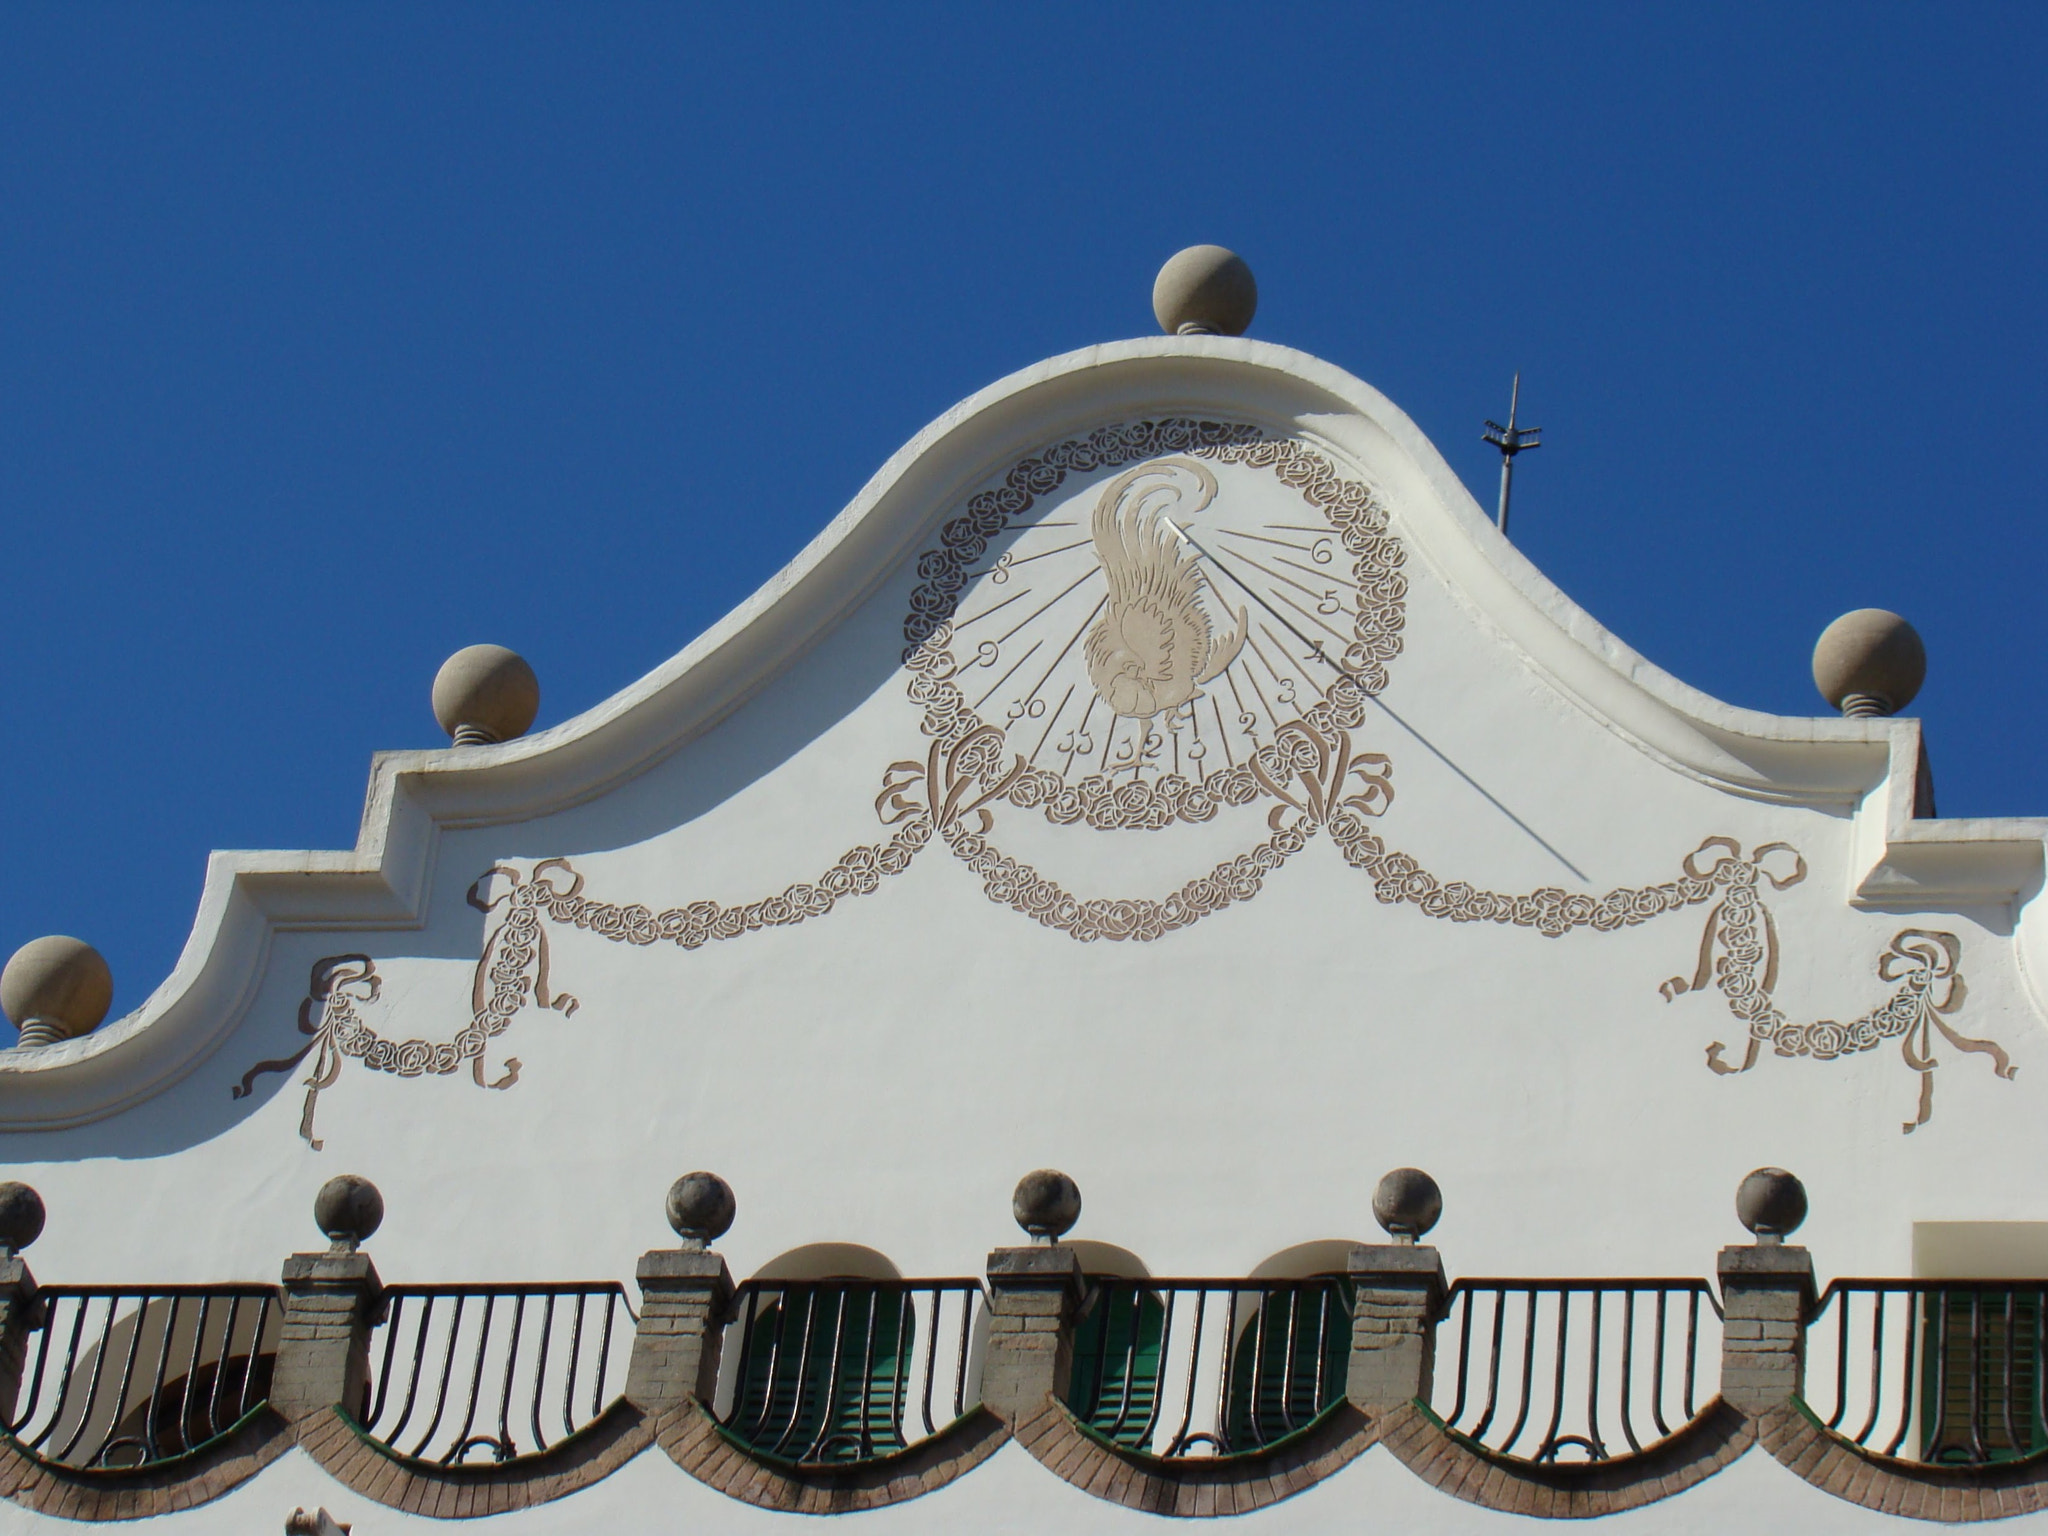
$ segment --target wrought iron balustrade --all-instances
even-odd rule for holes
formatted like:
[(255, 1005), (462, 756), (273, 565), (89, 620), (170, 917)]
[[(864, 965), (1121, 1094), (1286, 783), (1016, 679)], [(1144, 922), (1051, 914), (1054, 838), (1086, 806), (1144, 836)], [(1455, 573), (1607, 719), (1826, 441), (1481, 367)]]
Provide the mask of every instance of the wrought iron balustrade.
[(731, 1307), (722, 1349), (718, 1417), (729, 1433), (761, 1453), (801, 1464), (832, 1464), (862, 1461), (902, 1450), (959, 1417), (979, 1400), (974, 1384), (987, 1325), (981, 1282), (975, 1279), (913, 1280), (826, 1279), (810, 1281), (750, 1281), (739, 1288)]
[[(1695, 1416), (1703, 1382), (1709, 1398), (1718, 1379), (1720, 1305), (1706, 1281), (1683, 1279), (1545, 1280), (1469, 1279), (1453, 1285), (1438, 1332), (1438, 1371), (1431, 1404), (1453, 1430), (1502, 1454), (1537, 1462), (1600, 1461), (1640, 1450), (1672, 1434)], [(1440, 1406), (1447, 1392), (1454, 1393), (1448, 1412)], [(1455, 1356), (1444, 1347), (1455, 1336)]]
[(2048, 1282), (1840, 1279), (1829, 1285), (1807, 1329), (1807, 1399), (1829, 1428), (1873, 1451), (1941, 1464), (1974, 1465), (2010, 1460), (2048, 1449), (2048, 1406), (2044, 1406), (2043, 1311), (2048, 1305)]
[(1093, 1279), (1076, 1332), (1069, 1405), (1078, 1418), (1118, 1446), (1170, 1458), (1225, 1455), (1260, 1449), (1304, 1427), (1345, 1394), (1352, 1330), (1352, 1286), (1340, 1276), (1301, 1280)]
[(623, 1287), (614, 1281), (561, 1283), (394, 1286), (386, 1289), (381, 1351), (372, 1337), (373, 1383), (363, 1425), (372, 1436), (399, 1454), (454, 1465), (486, 1457), (497, 1463), (540, 1452), (589, 1424), (610, 1404), (614, 1382), (622, 1386), (636, 1320)]
[(264, 1284), (180, 1286), (47, 1286), (39, 1289), (40, 1337), (26, 1343), (21, 1385), (5, 1426), (27, 1448), (50, 1461), (82, 1468), (134, 1467), (171, 1460), (218, 1437), (267, 1398), (281, 1320), (277, 1288)]

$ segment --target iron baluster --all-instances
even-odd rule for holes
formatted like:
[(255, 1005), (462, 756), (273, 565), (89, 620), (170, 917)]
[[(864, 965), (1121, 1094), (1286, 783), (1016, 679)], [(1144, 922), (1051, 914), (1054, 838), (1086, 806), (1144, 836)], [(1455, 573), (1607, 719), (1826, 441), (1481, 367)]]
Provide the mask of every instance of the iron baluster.
[[(544, 1297), (545, 1303), (537, 1354), (534, 1381), (531, 1397), (530, 1424), (537, 1449), (545, 1450), (549, 1443), (542, 1428), (541, 1417), (545, 1376), (548, 1362), (555, 1298), (552, 1294)], [(509, 1405), (511, 1395), (511, 1373), (508, 1365), (506, 1388), (506, 1400)]]
[[(1653, 1374), (1651, 1395), (1652, 1407), (1652, 1419), (1660, 1438), (1668, 1437), (1671, 1431), (1662, 1413), (1662, 1406), (1665, 1395), (1665, 1370), (1668, 1341), (1667, 1329), (1668, 1293), (1661, 1289), (1656, 1292)], [(1694, 1351), (1694, 1341), (1688, 1337), (1687, 1346), (1689, 1358)]]
[[(1883, 1371), (1883, 1326), (1886, 1298), (1884, 1290), (1873, 1293), (1870, 1407), (1864, 1424), (1855, 1439), (1858, 1444), (1865, 1444), (1875, 1427), (1881, 1410)], [(1849, 1332), (1848, 1317), (1853, 1293), (1843, 1293), (1838, 1301), (1842, 1309), (1841, 1334), (1843, 1361), (1838, 1373), (1838, 1391), (1846, 1398), (1846, 1361)], [(1834, 1418), (1830, 1420), (1829, 1427), (1833, 1428), (1842, 1415), (1842, 1408), (1839, 1404)]]
[(1897, 1455), (1909, 1432), (1913, 1412), (1916, 1352), (1921, 1324), (1920, 1311), (1920, 1296), (1917, 1290), (1909, 1289), (1907, 1293), (1907, 1326), (1905, 1330), (1906, 1345), (1902, 1377), (1901, 1412), (1896, 1432), (1886, 1448), (1885, 1455)]
[(962, 1292), (962, 1318), (956, 1375), (954, 1415), (956, 1419), (965, 1413), (965, 1400), (970, 1341), (981, 1296), (978, 1283)]
[[(190, 1368), (186, 1374), (177, 1420), (177, 1436), (181, 1452), (196, 1443), (190, 1435), (192, 1398), (204, 1352), (205, 1337), (210, 1308), (210, 1297), (201, 1295), (199, 1303)], [(217, 1359), (216, 1380), (226, 1371), (229, 1339), (224, 1337)], [(212, 1429), (209, 1423), (208, 1433), (200, 1439), (211, 1438)]]
[(1152, 1399), (1142, 1432), (1137, 1438), (1137, 1444), (1142, 1448), (1148, 1448), (1154, 1443), (1153, 1438), (1164, 1407), (1164, 1395), (1161, 1384), (1169, 1353), (1177, 1294), (1169, 1290), (1165, 1295), (1158, 1352), (1158, 1363), (1154, 1375), (1154, 1388), (1151, 1395)]
[[(417, 1459), (424, 1453), (444, 1417), (466, 1297), (458, 1294), (449, 1330), (448, 1343), (439, 1379), (439, 1384), (433, 1420), (411, 1454)], [(426, 1341), (423, 1333), (420, 1348), (425, 1349)]]
[(1620, 1417), (1623, 1434), (1632, 1452), (1639, 1452), (1642, 1448), (1633, 1429), (1631, 1395), (1631, 1386), (1633, 1379), (1633, 1346), (1635, 1327), (1635, 1290), (1631, 1288), (1623, 1292), (1624, 1302), (1622, 1350), (1620, 1377)]
[[(943, 1305), (943, 1293), (936, 1285), (932, 1291), (932, 1321), (928, 1330), (926, 1367), (922, 1395), (922, 1417), (927, 1437), (935, 1431), (931, 1408), (933, 1387), (936, 1370), (937, 1352)], [(963, 1339), (966, 1332), (966, 1324), (963, 1316)]]
[[(570, 1354), (564, 1378), (561, 1415), (565, 1438), (576, 1433), (573, 1415), (574, 1392), (580, 1359), (581, 1343), (589, 1292), (579, 1292), (576, 1297), (576, 1306), (571, 1328)], [(539, 1400), (539, 1392), (536, 1388), (535, 1401)], [(608, 1297), (607, 1308), (611, 1305)]]
[(1537, 1292), (1531, 1288), (1527, 1293), (1527, 1309), (1520, 1405), (1513, 1428), (1501, 1450), (1505, 1453), (1510, 1452), (1521, 1436), (1531, 1405), (1533, 1382), (1533, 1366), (1537, 1313)]
[(1455, 1424), (1462, 1418), (1466, 1402), (1469, 1374), (1471, 1331), (1474, 1302), (1471, 1294), (1467, 1293), (1462, 1299), (1458, 1356), (1457, 1393), (1453, 1407), (1447, 1418), (1446, 1423)]
[(1211, 1442), (1221, 1449), (1228, 1449), (1229, 1405), (1233, 1359), (1237, 1337), (1238, 1291), (1234, 1286), (1228, 1293), (1223, 1331), (1223, 1367), (1218, 1374), (1218, 1403), (1216, 1415), (1217, 1431)]
[(1200, 1359), (1200, 1346), (1205, 1317), (1207, 1290), (1196, 1292), (1196, 1310), (1193, 1324), (1186, 1386), (1183, 1394), (1184, 1408), (1181, 1423), (1166, 1452), (1167, 1457), (1177, 1456), (1183, 1452), (1189, 1441), (1195, 1398), (1195, 1386)]
[[(1494, 1304), (1487, 1400), (1486, 1406), (1479, 1422), (1472, 1431), (1474, 1438), (1482, 1437), (1494, 1419), (1497, 1409), (1507, 1296), (1505, 1289), (1494, 1289)], [(1469, 1309), (1477, 1292), (1467, 1291), (1466, 1304)]]
[(1688, 1314), (1686, 1366), (1684, 1377), (1682, 1409), (1686, 1419), (1690, 1421), (1696, 1414), (1695, 1392), (1698, 1346), (1700, 1291), (1696, 1289), (1690, 1293)]

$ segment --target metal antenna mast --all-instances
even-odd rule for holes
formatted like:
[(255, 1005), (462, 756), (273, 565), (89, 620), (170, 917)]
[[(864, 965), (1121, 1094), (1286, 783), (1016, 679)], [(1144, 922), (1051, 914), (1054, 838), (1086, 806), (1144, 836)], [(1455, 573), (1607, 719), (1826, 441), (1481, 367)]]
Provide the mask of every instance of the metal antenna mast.
[(1522, 451), (1540, 447), (1541, 427), (1518, 428), (1516, 424), (1519, 390), (1519, 370), (1514, 377), (1508, 423), (1504, 426), (1490, 419), (1486, 421), (1482, 439), (1498, 447), (1502, 455), (1502, 473), (1496, 525), (1504, 534), (1508, 527), (1513, 464), (1515, 456)]

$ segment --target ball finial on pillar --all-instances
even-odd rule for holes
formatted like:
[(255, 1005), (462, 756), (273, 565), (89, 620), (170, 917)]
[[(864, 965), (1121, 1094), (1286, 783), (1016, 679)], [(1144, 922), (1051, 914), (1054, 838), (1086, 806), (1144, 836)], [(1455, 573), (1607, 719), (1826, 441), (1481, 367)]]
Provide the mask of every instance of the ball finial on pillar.
[(1773, 1166), (1754, 1170), (1745, 1177), (1738, 1189), (1736, 1203), (1737, 1217), (1762, 1246), (1778, 1244), (1803, 1223), (1808, 1212), (1808, 1198), (1802, 1182), (1788, 1171)]
[(1868, 608), (1846, 613), (1828, 626), (1817, 641), (1812, 660), (1813, 680), (1824, 698), (1847, 718), (1893, 716), (1912, 702), (1926, 678), (1926, 652), (1919, 633), (1903, 617), (1884, 609)]
[(351, 1252), (379, 1229), (384, 1215), (384, 1201), (378, 1188), (368, 1179), (352, 1174), (343, 1174), (328, 1180), (316, 1195), (314, 1210), (316, 1224), (337, 1251)]
[(530, 729), (539, 709), (540, 689), (536, 674), (523, 657), (500, 645), (479, 644), (458, 651), (442, 665), (433, 683), (432, 704), (437, 721), (458, 746), (486, 745), (515, 739)]
[(1372, 1204), (1376, 1220), (1397, 1243), (1412, 1244), (1428, 1233), (1436, 1224), (1442, 1213), (1441, 1190), (1432, 1176), (1418, 1168), (1398, 1168), (1384, 1175), (1376, 1188)]
[(1202, 334), (1241, 335), (1248, 329), (1257, 308), (1258, 293), (1253, 274), (1241, 257), (1221, 246), (1197, 245), (1179, 251), (1164, 264), (1154, 281), (1153, 304), (1156, 319), (1166, 334)]
[(1075, 1181), (1060, 1170), (1040, 1169), (1027, 1174), (1018, 1182), (1013, 1195), (1013, 1216), (1019, 1226), (1036, 1241), (1047, 1244), (1055, 1243), (1077, 1223), (1082, 1207), (1081, 1193)]
[(736, 1198), (729, 1184), (717, 1175), (697, 1170), (678, 1178), (667, 1193), (666, 1212), (669, 1223), (688, 1249), (703, 1250), (729, 1230), (736, 1216)]
[(29, 1246), (40, 1236), (45, 1224), (45, 1206), (38, 1192), (27, 1184), (14, 1181), (0, 1182), (0, 1253), (17, 1254)]
[(113, 980), (104, 958), (89, 944), (69, 936), (48, 936), (31, 941), (17, 950), (0, 973), (0, 1007), (19, 1031), (21, 1047), (47, 1046), (89, 1033), (104, 1020), (112, 1000)]

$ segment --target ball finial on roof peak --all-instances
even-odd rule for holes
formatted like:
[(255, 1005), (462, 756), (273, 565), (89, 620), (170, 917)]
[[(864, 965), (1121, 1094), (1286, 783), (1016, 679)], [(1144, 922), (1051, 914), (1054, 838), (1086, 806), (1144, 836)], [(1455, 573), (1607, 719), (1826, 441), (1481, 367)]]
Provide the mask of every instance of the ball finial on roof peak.
[(1875, 607), (1847, 612), (1824, 629), (1815, 646), (1812, 667), (1815, 684), (1829, 704), (1850, 717), (1890, 716), (1909, 705), (1925, 678), (1927, 653), (1915, 628), (1898, 614)]
[(1257, 307), (1258, 293), (1253, 274), (1241, 257), (1223, 247), (1205, 244), (1188, 247), (1173, 255), (1158, 272), (1153, 291), (1153, 308), (1159, 324), (1166, 334), (1204, 334), (1241, 335), (1248, 329)]
[(0, 1008), (20, 1031), (22, 1047), (46, 1046), (89, 1033), (103, 1021), (111, 1004), (113, 985), (107, 962), (89, 943), (68, 936), (52, 935), (30, 941), (17, 950), (0, 973)]
[(458, 746), (481, 745), (511, 740), (525, 733), (537, 715), (541, 691), (534, 671), (522, 656), (502, 646), (480, 643), (456, 652), (441, 667), (432, 686), (432, 705), (437, 720)]

